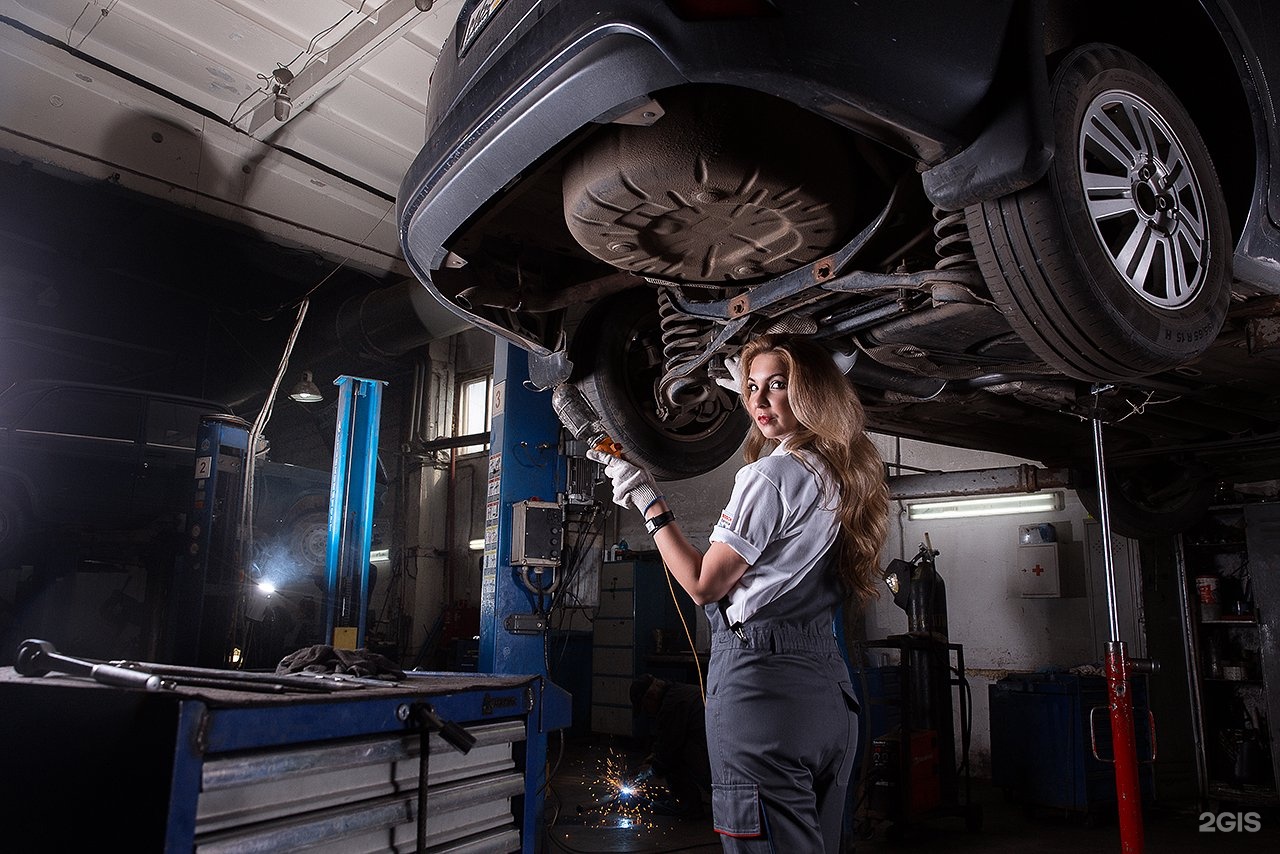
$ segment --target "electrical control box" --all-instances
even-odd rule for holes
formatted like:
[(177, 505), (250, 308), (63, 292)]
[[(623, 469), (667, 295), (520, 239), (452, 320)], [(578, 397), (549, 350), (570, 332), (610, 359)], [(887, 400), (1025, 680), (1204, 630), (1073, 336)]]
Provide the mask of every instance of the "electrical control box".
[(563, 542), (564, 513), (559, 503), (528, 500), (513, 504), (512, 543), (510, 561), (512, 566), (556, 566), (560, 565)]
[(1018, 574), (1018, 588), (1023, 598), (1052, 598), (1062, 596), (1059, 568), (1059, 542), (1018, 545), (1015, 570)]

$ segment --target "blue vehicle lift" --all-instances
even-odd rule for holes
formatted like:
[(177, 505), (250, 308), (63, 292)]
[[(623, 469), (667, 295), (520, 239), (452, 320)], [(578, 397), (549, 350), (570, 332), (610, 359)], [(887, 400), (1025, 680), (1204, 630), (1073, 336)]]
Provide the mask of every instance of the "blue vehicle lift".
[(197, 432), (192, 513), (188, 524), (186, 552), (171, 586), (168, 612), (176, 616), (159, 653), (163, 659), (174, 663), (217, 668), (229, 666), (233, 645), (233, 620), (242, 582), (236, 551), (236, 523), (243, 500), (243, 480), (248, 454), (249, 422), (223, 413), (202, 416)]
[(329, 644), (342, 649), (363, 648), (367, 629), (369, 561), (373, 522), (379, 424), (383, 381), (344, 376), (335, 379), (339, 394), (329, 509), (326, 569), (326, 624)]
[[(529, 377), (527, 354), (498, 338), (495, 351), (490, 461), (488, 469), (478, 671), (496, 673), (546, 673), (544, 653), (545, 626), (539, 601), (553, 590), (560, 543), (554, 543), (555, 559), (546, 556), (549, 549), (534, 557), (523, 538), (516, 536), (545, 531), (548, 539), (560, 533), (553, 521), (564, 518), (558, 508), (549, 508), (557, 499), (560, 423), (551, 406), (549, 394), (530, 390), (525, 384)], [(552, 517), (538, 525), (539, 517)]]
[(478, 671), (496, 674), (536, 674), (543, 687), (539, 694), (543, 706), (540, 717), (546, 728), (536, 736), (530, 732), (530, 763), (526, 769), (526, 803), (535, 803), (534, 815), (526, 814), (525, 850), (535, 850), (530, 844), (541, 839), (542, 796), (546, 783), (535, 770), (545, 767), (547, 734), (571, 724), (571, 697), (548, 679), (544, 646), (548, 629), (542, 604), (554, 590), (562, 542), (563, 512), (557, 503), (560, 423), (551, 405), (550, 395), (529, 388), (528, 354), (499, 338), (495, 345), (490, 455), (487, 482)]
[[(525, 851), (540, 848), (548, 733), (571, 724), (571, 699), (565, 691), (549, 681), (545, 661), (546, 624), (544, 604), (555, 588), (562, 541), (563, 513), (557, 502), (560, 423), (551, 405), (550, 395), (530, 390), (527, 353), (499, 339), (495, 345), (491, 448), (488, 470), (478, 673), (535, 679), (537, 710), (531, 717), (526, 744), (523, 837)], [(328, 619), (334, 647), (361, 648), (366, 631), (368, 573), (381, 382), (343, 376), (334, 381), (341, 387), (328, 534)]]

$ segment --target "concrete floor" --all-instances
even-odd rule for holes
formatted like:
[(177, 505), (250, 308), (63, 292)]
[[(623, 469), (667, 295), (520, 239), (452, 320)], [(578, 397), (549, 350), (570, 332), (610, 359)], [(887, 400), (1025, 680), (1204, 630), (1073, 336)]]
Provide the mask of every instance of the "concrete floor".
[[(553, 764), (560, 755), (546, 797), (547, 831), (543, 845), (546, 853), (591, 854), (595, 852), (714, 852), (721, 849), (708, 816), (694, 821), (656, 815), (646, 809), (619, 809), (610, 799), (617, 791), (606, 782), (614, 770), (635, 768), (641, 753), (622, 740), (599, 737), (568, 737), (561, 754), (555, 736), (550, 744)], [(972, 802), (982, 808), (982, 828), (975, 832), (967, 830), (962, 816), (947, 816), (899, 829), (883, 823), (860, 822), (848, 851), (868, 854), (875, 852), (958, 852), (1068, 854), (1121, 851), (1118, 826), (1106, 816), (1087, 824), (1081, 816), (1011, 802), (1002, 791), (980, 781), (973, 781)], [(1280, 810), (1258, 811), (1259, 830), (1202, 831), (1204, 819), (1197, 804), (1154, 804), (1143, 813), (1144, 850), (1150, 854), (1215, 851), (1231, 854), (1280, 851)], [(1236, 808), (1221, 806), (1223, 812)]]

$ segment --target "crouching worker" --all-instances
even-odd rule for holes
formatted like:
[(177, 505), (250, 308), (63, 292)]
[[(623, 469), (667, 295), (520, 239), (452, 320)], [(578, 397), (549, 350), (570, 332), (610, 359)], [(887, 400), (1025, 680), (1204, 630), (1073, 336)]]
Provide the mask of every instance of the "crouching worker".
[(704, 707), (700, 691), (695, 686), (659, 679), (650, 674), (645, 674), (632, 683), (630, 694), (633, 710), (650, 723), (651, 738), (649, 751), (642, 764), (641, 775), (648, 771), (665, 781), (671, 794), (671, 801), (655, 801), (654, 806), (656, 812), (687, 818), (697, 818), (703, 815), (703, 792), (710, 792), (711, 779), (706, 736)]

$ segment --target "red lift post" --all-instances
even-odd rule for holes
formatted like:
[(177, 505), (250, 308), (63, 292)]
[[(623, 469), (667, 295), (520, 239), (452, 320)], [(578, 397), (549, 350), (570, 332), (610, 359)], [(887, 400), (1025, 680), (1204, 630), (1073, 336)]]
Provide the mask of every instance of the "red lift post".
[[(1132, 699), (1129, 682), (1129, 672), (1155, 672), (1157, 667), (1154, 661), (1129, 659), (1126, 645), (1119, 635), (1115, 576), (1102, 436), (1102, 422), (1094, 415), (1092, 424), (1099, 503), (1110, 634), (1105, 660), (1109, 715), (1112, 732), (1112, 742), (1121, 848), (1122, 854), (1142, 854), (1145, 848), (1141, 790), (1139, 781)], [(1095, 396), (1105, 391), (1104, 387), (1094, 389)], [(1092, 736), (1093, 718), (1091, 714), (1090, 725)], [(1152, 740), (1154, 754), (1154, 720)]]

